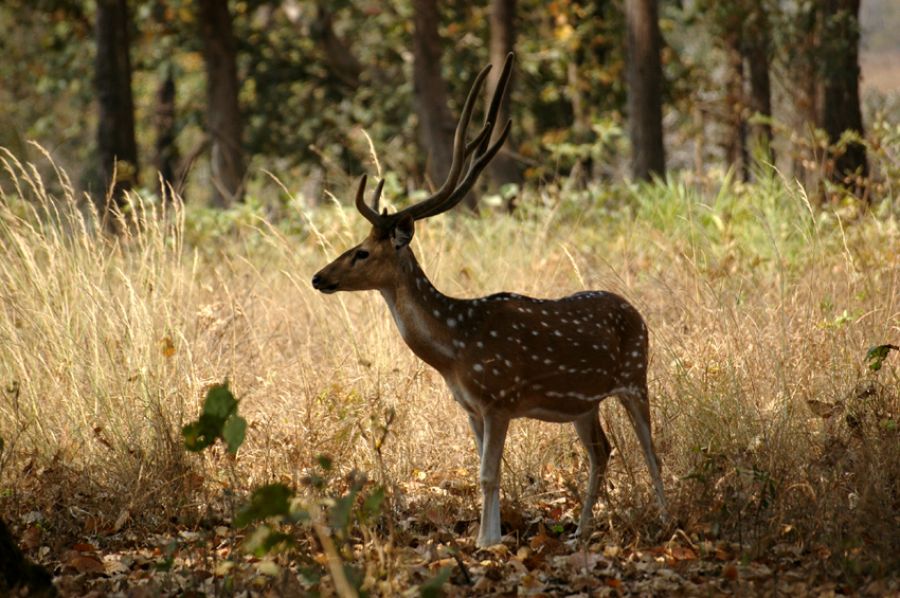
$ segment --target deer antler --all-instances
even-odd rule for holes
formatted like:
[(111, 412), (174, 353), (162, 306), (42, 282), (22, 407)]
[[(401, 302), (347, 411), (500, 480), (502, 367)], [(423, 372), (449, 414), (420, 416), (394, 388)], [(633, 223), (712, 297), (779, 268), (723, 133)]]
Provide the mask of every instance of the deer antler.
[(365, 203), (364, 195), (367, 179), (367, 175), (363, 174), (360, 180), (355, 202), (358, 210), (370, 223), (377, 228), (386, 228), (390, 224), (386, 216), (379, 214), (379, 202), (384, 183), (384, 179), (380, 180), (373, 194), (372, 208)]
[[(377, 228), (386, 229), (391, 227), (404, 216), (408, 215), (417, 220), (437, 215), (453, 208), (466, 196), (480, 174), (502, 146), (510, 132), (511, 120), (507, 122), (496, 140), (491, 144), (491, 138), (501, 103), (510, 78), (514, 53), (509, 53), (505, 60), (502, 72), (485, 116), (484, 124), (473, 140), (466, 142), (466, 133), (477, 97), (492, 66), (486, 65), (476, 77), (465, 102), (455, 131), (452, 162), (446, 180), (436, 192), (427, 198), (393, 214), (379, 214), (377, 206), (384, 180), (380, 181), (374, 195), (374, 209), (365, 204), (364, 191), (367, 179), (365, 175), (361, 178), (356, 200), (357, 210)], [(471, 160), (462, 183), (459, 180), (467, 160)]]

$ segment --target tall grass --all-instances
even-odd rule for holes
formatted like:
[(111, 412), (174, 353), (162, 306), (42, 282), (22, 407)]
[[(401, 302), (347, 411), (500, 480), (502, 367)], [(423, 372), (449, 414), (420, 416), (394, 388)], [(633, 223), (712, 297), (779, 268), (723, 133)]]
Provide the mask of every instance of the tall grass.
[[(313, 272), (366, 233), (364, 223), (351, 208), (333, 205), (307, 210), (297, 201), (293, 218), (273, 220), (252, 209), (214, 218), (199, 208), (132, 198), (123, 235), (113, 238), (101, 234), (97, 215), (73, 191), (62, 173), (54, 197), (31, 168), (6, 153), (0, 203), (0, 438), (0, 514), (42, 511), (59, 530), (77, 530), (130, 513), (132, 524), (151, 527), (174, 517), (188, 523), (206, 515), (223, 488), (238, 484), (238, 492), (272, 479), (296, 484), (325, 452), (344, 468), (357, 468), (385, 478), (400, 495), (394, 505), (431, 499), (424, 490), (452, 477), (468, 481), (457, 516), (472, 521), (477, 517), (476, 460), (466, 421), (437, 374), (417, 360), (401, 341), (378, 294), (319, 296), (308, 284)], [(867, 347), (900, 338), (900, 232), (892, 204), (871, 215), (811, 207), (803, 189), (774, 175), (752, 186), (722, 178), (702, 186), (682, 181), (564, 193), (549, 187), (526, 193), (517, 214), (441, 217), (418, 225), (413, 248), (437, 286), (452, 295), (473, 296), (506, 290), (553, 298), (589, 287), (621, 292), (643, 311), (651, 330), (651, 382), (655, 432), (676, 522), (696, 540), (721, 538), (739, 542), (750, 559), (782, 542), (822, 548), (850, 571), (887, 570), (900, 552), (896, 518), (900, 501), (900, 367), (894, 354), (876, 374), (863, 363)], [(517, 420), (508, 441), (503, 480), (506, 499), (525, 509), (547, 504), (553, 497), (573, 498), (587, 468), (571, 427)], [(618, 452), (611, 463), (607, 534), (670, 535), (646, 509), (651, 496), (639, 449), (618, 405), (604, 405), (603, 418)], [(233, 463), (223, 453), (186, 457), (180, 446), (180, 424), (195, 414), (206, 386), (228, 378), (250, 424), (247, 443)], [(373, 447), (372, 434), (394, 410), (386, 445)]]

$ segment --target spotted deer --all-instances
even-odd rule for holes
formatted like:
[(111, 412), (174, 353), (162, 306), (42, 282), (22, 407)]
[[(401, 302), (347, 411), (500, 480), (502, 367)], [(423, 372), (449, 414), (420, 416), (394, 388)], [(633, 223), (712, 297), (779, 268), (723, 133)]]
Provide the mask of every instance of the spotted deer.
[(536, 299), (512, 293), (501, 293), (474, 299), (453, 298), (438, 291), (423, 272), (410, 246), (416, 221), (441, 214), (457, 206), (506, 139), (511, 125), (508, 121), (494, 142), (490, 143), (499, 106), (509, 80), (513, 55), (508, 55), (479, 133), (467, 143), (466, 133), (474, 105), (490, 66), (485, 67), (476, 77), (464, 105), (455, 132), (451, 166), (446, 180), (431, 197), (394, 213), (378, 212), (383, 180), (375, 187), (371, 208), (365, 201), (366, 176), (361, 177), (356, 196), (356, 208), (373, 226), (367, 238), (316, 273), (311, 283), (320, 292), (378, 290), (383, 296), (403, 339), (417, 356), (441, 373), (453, 397), (467, 413), (481, 463), (480, 478), (483, 500), (477, 545), (484, 548), (501, 540), (499, 489), (501, 459), (510, 420), (525, 417), (554, 422), (573, 422), (578, 436), (587, 450), (590, 466), (589, 480), (576, 534), (581, 535), (588, 529), (611, 449), (599, 422), (598, 406), (605, 397), (616, 395), (629, 414), (647, 462), (661, 511), (666, 506), (658, 459), (653, 446), (647, 384), (648, 332), (640, 313), (622, 297), (603, 291), (582, 292), (559, 299)]

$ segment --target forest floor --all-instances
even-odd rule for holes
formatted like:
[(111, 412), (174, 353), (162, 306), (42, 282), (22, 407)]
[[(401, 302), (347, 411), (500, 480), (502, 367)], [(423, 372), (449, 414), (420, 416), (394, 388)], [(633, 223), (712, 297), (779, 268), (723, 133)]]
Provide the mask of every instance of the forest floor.
[[(850, 559), (838, 567), (829, 546), (807, 543), (787, 532), (780, 542), (764, 547), (724, 540), (699, 540), (711, 534), (674, 523), (651, 525), (651, 536), (643, 537), (635, 529), (609, 532), (617, 517), (604, 509), (597, 515), (595, 532), (585, 541), (572, 539), (579, 503), (565, 490), (528, 505), (503, 503), (503, 543), (486, 549), (474, 548), (479, 494), (469, 472), (449, 472), (445, 475), (431, 475), (402, 486), (409, 503), (392, 514), (394, 533), (367, 544), (362, 536), (347, 540), (348, 562), (366, 552), (373, 556), (369, 565), (346, 570), (364, 594), (385, 595), (461, 596), (478, 595), (578, 596), (667, 595), (702, 596), (900, 596), (900, 571), (869, 573), (854, 570)], [(275, 596), (334, 595), (337, 591), (328, 576), (321, 575), (329, 558), (315, 539), (301, 540), (291, 555), (252, 556), (243, 548), (250, 532), (232, 528), (229, 517), (209, 514), (204, 521), (188, 525), (168, 524), (145, 530), (133, 524), (137, 515), (125, 512), (108, 526), (60, 534), (45, 531), (45, 516), (35, 511), (22, 516), (18, 528), (26, 555), (52, 573), (55, 585), (63, 596)], [(610, 538), (632, 538), (623, 546)]]

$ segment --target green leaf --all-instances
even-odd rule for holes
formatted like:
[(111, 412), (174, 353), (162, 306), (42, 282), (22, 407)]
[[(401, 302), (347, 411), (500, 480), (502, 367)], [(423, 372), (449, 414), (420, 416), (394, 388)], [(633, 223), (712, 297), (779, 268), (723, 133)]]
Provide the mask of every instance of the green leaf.
[(234, 523), (236, 527), (244, 527), (253, 522), (276, 516), (290, 517), (290, 502), (294, 495), (294, 491), (283, 484), (276, 483), (260, 487), (253, 492), (249, 503), (235, 516)]
[(354, 501), (357, 493), (351, 492), (344, 496), (335, 500), (335, 504), (330, 511), (330, 524), (333, 530), (346, 530), (349, 525)]
[(248, 552), (258, 557), (262, 557), (279, 550), (290, 547), (294, 545), (294, 540), (290, 535), (277, 531), (266, 525), (262, 525), (257, 528), (248, 536), (243, 545), (244, 549)]
[(362, 514), (365, 520), (370, 520), (380, 515), (385, 497), (385, 490), (383, 486), (379, 486), (366, 498), (362, 507)]
[(236, 411), (237, 406), (237, 402), (228, 388), (227, 383), (211, 387), (207, 394), (204, 404), (203, 410), (203, 414), (218, 419), (223, 422)]
[(199, 452), (212, 445), (215, 441), (218, 435), (218, 426), (207, 417), (202, 416), (198, 421), (185, 425), (182, 430), (185, 448), (190, 451), (195, 452)]
[(443, 586), (450, 578), (452, 571), (452, 567), (442, 567), (434, 577), (427, 581), (419, 587), (420, 596), (423, 598), (437, 598), (444, 595)]
[(221, 435), (228, 447), (228, 451), (234, 455), (237, 451), (244, 441), (246, 432), (247, 424), (246, 420), (238, 415), (234, 414), (224, 424)]
[(880, 345), (871, 347), (867, 352), (865, 359), (868, 363), (869, 368), (874, 371), (879, 371), (888, 355), (891, 350), (900, 351), (900, 347), (889, 344)]
[(318, 463), (320, 467), (323, 471), (331, 471), (333, 463), (331, 458), (327, 455), (321, 454), (316, 457)]

